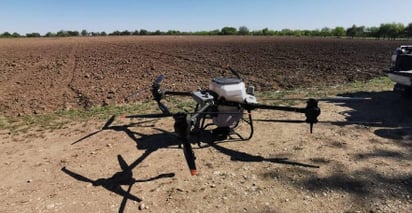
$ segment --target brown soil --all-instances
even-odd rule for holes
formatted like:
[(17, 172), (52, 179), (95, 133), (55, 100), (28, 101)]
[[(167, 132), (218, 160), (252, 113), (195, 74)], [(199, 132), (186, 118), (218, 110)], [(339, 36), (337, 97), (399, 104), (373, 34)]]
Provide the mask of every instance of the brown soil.
[[(288, 119), (304, 119), (301, 114), (260, 110), (255, 113), (255, 135), (250, 141), (240, 142), (227, 141), (194, 145), (199, 172), (199, 176), (190, 176), (182, 151), (177, 145), (179, 141), (170, 132), (173, 128), (173, 120), (165, 119), (148, 121), (134, 120), (135, 125), (129, 125), (129, 121), (117, 118), (108, 129), (100, 131), (105, 121), (69, 122), (65, 128), (54, 130), (35, 128), (14, 132), (0, 130), (0, 180), (1, 212), (251, 212), (409, 212), (412, 207), (412, 135), (411, 100), (403, 99), (389, 91), (377, 91), (346, 94), (361, 97), (372, 97), (371, 101), (320, 102), (322, 113), (312, 135), (307, 124), (278, 122), (273, 121)], [(0, 106), (5, 115), (52, 111), (64, 107), (85, 107), (96, 104), (121, 102), (130, 91), (147, 87), (158, 73), (166, 73), (165, 86), (192, 90), (195, 81), (201, 81), (195, 86), (206, 84), (219, 64), (229, 63), (241, 70), (246, 79), (253, 79), (261, 89), (301, 86), (314, 86), (367, 78), (381, 74), (395, 42), (319, 39), (204, 37), (165, 37), (131, 38), (0, 40), (2, 72)], [(282, 80), (273, 80), (278, 74), (275, 70), (283, 70)], [(296, 60), (294, 54), (283, 52), (296, 48)], [(339, 50), (354, 51), (344, 56)], [(297, 64), (301, 63), (305, 65), (300, 73)], [(247, 129), (241, 126), (239, 132), (246, 133)], [(334, 57), (321, 56), (326, 52)], [(328, 71), (326, 67), (338, 67)]]
[[(220, 75), (229, 75), (221, 68), (230, 65), (237, 69), (248, 82), (255, 85), (258, 91), (278, 89), (302, 88), (334, 84), (357, 80), (363, 80), (382, 75), (382, 70), (388, 67), (391, 53), (400, 42), (396, 41), (302, 38), (267, 37), (136, 37), (79, 38), (0, 39), (0, 113), (4, 115), (18, 115), (49, 112), (58, 110), (124, 103), (125, 97), (132, 93), (149, 87), (153, 79), (161, 73), (166, 76), (165, 84), (167, 88), (181, 90), (191, 90), (207, 86), (211, 78)], [(146, 97), (142, 94), (135, 101)]]

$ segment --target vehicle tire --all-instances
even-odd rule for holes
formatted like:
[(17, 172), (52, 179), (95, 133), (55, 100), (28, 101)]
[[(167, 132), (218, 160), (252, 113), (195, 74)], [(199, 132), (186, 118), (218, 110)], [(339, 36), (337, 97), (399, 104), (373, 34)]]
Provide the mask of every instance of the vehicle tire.
[(408, 98), (412, 98), (412, 88), (411, 86), (407, 86), (399, 84), (395, 84), (394, 88), (394, 92), (398, 93), (404, 97)]

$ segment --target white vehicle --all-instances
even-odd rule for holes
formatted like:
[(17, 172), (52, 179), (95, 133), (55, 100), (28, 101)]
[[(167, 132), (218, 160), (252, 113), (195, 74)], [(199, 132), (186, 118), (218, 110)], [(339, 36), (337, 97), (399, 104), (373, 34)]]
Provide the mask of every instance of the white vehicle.
[(412, 45), (402, 45), (396, 49), (392, 55), (391, 62), (391, 66), (387, 74), (390, 79), (396, 83), (394, 87), (394, 91), (399, 93), (405, 96), (412, 96)]

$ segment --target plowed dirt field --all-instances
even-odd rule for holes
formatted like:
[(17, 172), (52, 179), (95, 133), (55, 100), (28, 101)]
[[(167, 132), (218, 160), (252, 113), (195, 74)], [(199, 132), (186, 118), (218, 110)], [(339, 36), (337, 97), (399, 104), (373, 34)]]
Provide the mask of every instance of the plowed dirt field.
[[(150, 87), (152, 80), (161, 73), (165, 75), (165, 88), (180, 90), (193, 90), (199, 87), (205, 88), (213, 77), (231, 74), (221, 68), (229, 65), (239, 70), (246, 81), (255, 85), (258, 91), (269, 90), (311, 87), (341, 83), (357, 80), (363, 80), (382, 75), (382, 70), (388, 67), (391, 53), (400, 42), (388, 41), (337, 39), (267, 37), (162, 37), (120, 37), (84, 38), (0, 39), (0, 114), (11, 115), (41, 113), (73, 108), (87, 108), (93, 106), (124, 103), (125, 97), (134, 92)], [(133, 102), (147, 97), (147, 93), (136, 97)]]

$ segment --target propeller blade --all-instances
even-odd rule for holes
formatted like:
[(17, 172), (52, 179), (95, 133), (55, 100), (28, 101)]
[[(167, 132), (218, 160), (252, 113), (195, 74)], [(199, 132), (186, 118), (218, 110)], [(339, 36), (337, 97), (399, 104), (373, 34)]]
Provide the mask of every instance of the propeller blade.
[(169, 114), (159, 113), (157, 114), (148, 114), (132, 115), (124, 116), (124, 118), (158, 118), (171, 117), (175, 114)]
[(125, 171), (129, 170), (129, 166), (126, 162), (122, 157), (123, 156), (119, 155), (117, 156), (119, 164), (122, 170)]
[[(131, 99), (141, 94), (142, 93), (147, 91), (151, 89), (151, 88), (147, 87), (149, 88), (144, 88), (133, 93), (132, 93), (124, 98), (127, 102)], [(164, 78), (163, 74), (159, 75), (155, 80), (154, 79), (153, 86), (155, 85), (160, 86), (158, 85), (162, 82)]]
[(151, 89), (149, 88), (143, 88), (145, 89), (141, 89), (133, 93), (132, 93), (124, 98), (126, 102), (127, 100), (127, 102), (129, 101), (135, 97), (140, 95), (141, 93), (146, 92)]
[(159, 84), (163, 81), (164, 77), (164, 75), (162, 74), (160, 75), (155, 79), (154, 83)]
[(112, 124), (115, 119), (115, 115), (113, 115), (113, 117), (112, 115), (104, 125), (101, 130), (109, 129), (110, 125)]
[(102, 129), (97, 131), (96, 131), (85, 136), (70, 144), (72, 145), (76, 144), (90, 137), (92, 137), (92, 136), (97, 134), (101, 132), (102, 131), (104, 130)]
[(233, 74), (239, 79), (241, 79), (239, 72), (228, 65), (227, 66), (227, 67), (232, 73)]
[(186, 161), (190, 170), (192, 176), (198, 175), (195, 163), (195, 159), (196, 159), (190, 143), (187, 141), (183, 143), (183, 149)]
[(87, 182), (94, 184), (96, 182), (88, 178), (74, 172), (70, 170), (69, 170), (65, 167), (64, 167), (60, 170), (72, 177), (80, 181)]

